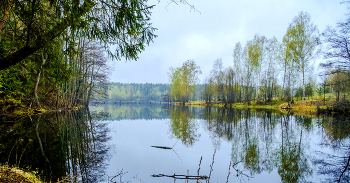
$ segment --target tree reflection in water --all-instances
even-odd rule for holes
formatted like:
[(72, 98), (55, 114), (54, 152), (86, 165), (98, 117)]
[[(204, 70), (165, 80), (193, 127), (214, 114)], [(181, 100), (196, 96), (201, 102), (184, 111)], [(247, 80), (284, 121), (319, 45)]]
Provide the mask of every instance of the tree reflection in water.
[[(302, 128), (295, 128), (298, 126), (290, 121), (291, 117), (281, 115), (270, 110), (262, 110), (258, 111), (249, 109), (244, 111), (236, 110), (231, 110), (224, 115), (220, 114), (219, 116), (228, 116), (223, 121), (221, 125), (209, 125), (209, 129), (220, 127), (226, 131), (219, 137), (225, 137), (224, 139), (230, 140), (232, 137), (232, 162), (243, 162), (237, 165), (239, 165), (253, 176), (265, 171), (271, 173), (276, 167), (283, 182), (294, 182), (303, 181), (305, 177), (309, 176), (312, 172), (303, 151), (306, 149), (300, 147), (302, 146)], [(281, 130), (276, 129), (279, 120), (280, 122)], [(297, 139), (298, 133), (301, 137)], [(208, 119), (208, 124), (213, 124), (209, 121)], [(217, 113), (221, 112), (219, 109)], [(215, 129), (214, 132), (219, 130)]]
[(301, 147), (304, 145), (302, 140), (303, 130), (303, 126), (309, 126), (311, 120), (305, 117), (299, 118), (301, 117), (296, 117), (298, 122), (301, 123), (301, 126), (296, 125), (291, 116), (283, 116), (281, 119), (281, 145), (278, 151), (279, 156), (279, 160), (277, 164), (278, 170), (279, 175), (280, 175), (283, 182), (305, 182), (305, 178), (312, 174), (312, 170), (308, 162), (308, 158), (305, 152), (306, 147)]
[(327, 117), (323, 117), (318, 120), (318, 124), (323, 127), (323, 134), (324, 138), (322, 139), (321, 146), (325, 148), (331, 148), (333, 151), (333, 153), (325, 152), (321, 150), (316, 152), (318, 156), (314, 161), (317, 165), (317, 173), (321, 175), (325, 175), (329, 176), (325, 178), (325, 182), (350, 182), (350, 141), (349, 137), (350, 131), (350, 122), (349, 118), (345, 118), (341, 116), (331, 118)]
[(181, 140), (184, 145), (189, 146), (187, 147), (192, 146), (195, 141), (198, 141), (199, 136), (196, 132), (198, 127), (195, 116), (195, 111), (190, 110), (194, 108), (190, 108), (186, 106), (182, 106), (180, 107), (170, 107), (170, 124), (172, 135), (176, 138)]
[[(319, 181), (332, 182), (350, 182), (349, 170), (350, 154), (349, 144), (350, 124), (348, 119), (340, 119), (325, 117), (316, 120), (309, 117), (285, 115), (269, 110), (241, 110), (209, 107), (205, 108), (198, 108), (170, 105), (172, 106), (153, 107), (152, 111), (147, 109), (137, 110), (125, 108), (125, 112), (119, 114), (136, 115), (140, 118), (145, 117), (164, 119), (168, 113), (170, 117), (169, 124), (171, 135), (182, 141), (185, 146), (189, 147), (194, 146), (200, 137), (199, 127), (208, 132), (215, 149), (220, 149), (220, 142), (225, 141), (232, 144), (231, 155), (227, 162), (232, 161), (232, 173), (241, 178), (253, 177), (267, 172), (276, 175), (278, 179), (273, 181), (290, 182)], [(109, 148), (106, 144), (110, 138), (108, 134), (109, 130), (105, 121), (111, 118), (111, 114), (101, 113), (90, 113), (87, 108), (76, 111), (55, 112), (15, 119), (7, 117), (0, 117), (0, 164), (15, 165), (32, 170), (38, 170), (42, 178), (46, 181), (55, 181), (69, 175), (80, 175), (74, 181), (89, 182), (95, 182), (106, 181), (107, 176), (104, 174), (109, 156)], [(314, 137), (320, 138), (320, 144), (311, 143)], [(164, 111), (159, 115), (155, 114), (160, 110)], [(147, 115), (141, 114), (144, 110)]]
[(44, 181), (55, 181), (59, 178), (70, 176), (72, 181), (93, 182), (97, 182), (104, 179), (104, 171), (108, 157), (108, 152), (109, 148), (105, 143), (110, 139), (107, 135), (109, 130), (104, 122), (100, 121), (107, 116), (103, 113), (90, 113), (87, 107), (76, 111), (51, 112), (18, 119), (3, 117), (0, 124), (0, 145), (0, 163), (17, 166), (31, 170), (38, 170), (40, 175)]
[[(349, 143), (350, 125), (349, 121), (323, 117), (318, 121), (309, 117), (285, 115), (269, 110), (242, 110), (219, 108), (200, 108), (176, 107), (171, 109), (171, 128), (174, 136), (182, 140), (184, 144), (191, 145), (196, 142), (196, 127), (195, 117), (201, 119), (201, 124), (210, 132), (213, 145), (216, 149), (220, 149), (220, 141), (223, 140), (232, 142), (232, 147), (231, 160), (235, 170), (241, 173), (236, 175), (241, 178), (253, 176), (265, 172), (270, 173), (275, 170), (280, 177), (280, 181), (285, 182), (305, 182), (314, 180), (318, 175), (325, 175), (316, 179), (317, 181), (336, 182), (350, 182), (350, 150)], [(310, 149), (310, 147), (315, 145), (310, 143), (314, 133), (319, 133), (322, 132), (322, 145), (325, 147), (332, 147), (336, 153), (331, 154)], [(249, 176), (241, 176), (248, 172)]]

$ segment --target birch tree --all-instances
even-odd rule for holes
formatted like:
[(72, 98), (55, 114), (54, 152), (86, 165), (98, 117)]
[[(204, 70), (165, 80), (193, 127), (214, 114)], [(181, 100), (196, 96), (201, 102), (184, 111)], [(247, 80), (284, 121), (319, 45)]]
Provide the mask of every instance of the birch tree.
[(211, 75), (212, 80), (214, 84), (214, 90), (218, 101), (221, 101), (225, 102), (226, 98), (224, 95), (224, 69), (222, 59), (218, 59), (214, 61), (213, 68), (210, 73)]
[(286, 45), (287, 50), (292, 58), (292, 62), (298, 65), (297, 66), (298, 71), (302, 74), (303, 97), (305, 101), (305, 73), (312, 60), (316, 58), (319, 52), (318, 46), (320, 43), (319, 36), (319, 32), (317, 26), (312, 23), (310, 14), (306, 12), (300, 12), (293, 20), (289, 26), (287, 32), (285, 36), (287, 38)]
[(233, 51), (233, 67), (235, 74), (235, 90), (236, 96), (240, 96), (238, 97), (236, 97), (237, 101), (241, 102), (242, 98), (242, 93), (241, 86), (243, 86), (243, 81), (242, 64), (242, 52), (243, 50), (240, 42), (237, 42)]

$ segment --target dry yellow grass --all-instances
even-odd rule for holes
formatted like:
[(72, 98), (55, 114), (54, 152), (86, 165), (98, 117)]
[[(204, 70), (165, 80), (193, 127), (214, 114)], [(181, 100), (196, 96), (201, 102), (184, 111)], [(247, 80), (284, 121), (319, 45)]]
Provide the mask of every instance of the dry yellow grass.
[(36, 183), (41, 182), (33, 173), (29, 173), (24, 171), (17, 168), (11, 168), (7, 166), (0, 166), (0, 182), (12, 182), (31, 183)]

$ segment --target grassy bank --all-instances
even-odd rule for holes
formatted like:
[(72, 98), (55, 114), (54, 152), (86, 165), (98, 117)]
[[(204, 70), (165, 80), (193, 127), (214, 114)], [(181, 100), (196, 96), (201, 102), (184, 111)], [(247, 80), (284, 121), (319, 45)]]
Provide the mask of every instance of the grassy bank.
[[(230, 106), (230, 105), (222, 103), (223, 102), (214, 101), (210, 103), (206, 103), (205, 101), (194, 101), (186, 102), (185, 105), (192, 106), (204, 106), (202, 107), (211, 106), (224, 107), (240, 109), (254, 108), (265, 109), (273, 109), (278, 110), (284, 113), (290, 113), (304, 115), (313, 115), (317, 113), (318, 109), (328, 109), (332, 111), (336, 105), (340, 103), (336, 101), (335, 95), (331, 94), (326, 94), (325, 100), (324, 102), (323, 97), (314, 96), (303, 100), (299, 98), (294, 97), (294, 103), (290, 102), (282, 101), (276, 98), (270, 103), (266, 103), (262, 101), (259, 102), (255, 101), (251, 101), (249, 105), (246, 103), (235, 103)], [(182, 105), (182, 102), (176, 102), (175, 105)]]
[(12, 182), (31, 183), (39, 183), (43, 182), (37, 177), (35, 172), (27, 172), (22, 170), (18, 168), (6, 166), (0, 166), (0, 182)]

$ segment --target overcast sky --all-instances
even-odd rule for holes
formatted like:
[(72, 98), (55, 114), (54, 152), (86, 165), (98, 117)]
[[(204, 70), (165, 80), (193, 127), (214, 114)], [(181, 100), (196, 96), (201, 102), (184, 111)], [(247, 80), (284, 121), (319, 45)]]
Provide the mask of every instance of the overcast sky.
[(289, 24), (296, 15), (301, 11), (306, 11), (311, 15), (311, 19), (321, 32), (325, 29), (327, 25), (334, 26), (338, 22), (346, 18), (346, 4), (340, 4), (341, 0), (214, 0), (188, 0), (189, 3), (194, 5), (199, 12), (190, 11), (190, 6), (171, 4), (167, 6), (168, 1), (163, 0), (158, 4), (158, 0), (149, 0), (149, 4), (156, 4), (152, 14), (151, 21), (154, 27), (158, 29), (155, 33), (159, 36), (140, 55), (138, 61), (113, 61), (112, 65), (114, 69), (110, 77), (111, 82), (136, 83), (168, 83), (168, 77), (167, 73), (170, 67), (181, 67), (182, 63), (192, 58), (201, 68), (202, 72), (200, 78), (202, 82), (209, 74), (215, 60), (221, 57), (225, 67), (233, 66), (233, 49), (236, 42), (241, 42), (243, 47), (248, 40), (252, 40), (255, 34), (263, 35), (269, 38), (275, 37), (281, 42)]

